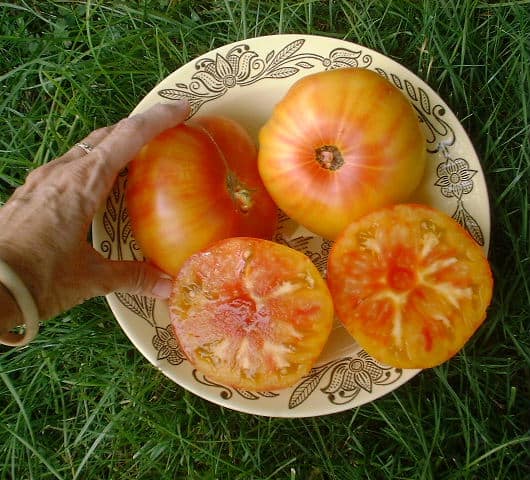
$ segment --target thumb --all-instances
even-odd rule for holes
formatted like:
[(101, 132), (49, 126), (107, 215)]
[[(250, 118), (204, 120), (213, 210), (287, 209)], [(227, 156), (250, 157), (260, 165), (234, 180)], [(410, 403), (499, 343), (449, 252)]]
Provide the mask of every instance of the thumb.
[(172, 288), (172, 282), (171, 277), (155, 267), (147, 263), (138, 261), (115, 261), (107, 260), (107, 277), (104, 282), (109, 292), (117, 291), (137, 295), (148, 296), (166, 300), (170, 295)]

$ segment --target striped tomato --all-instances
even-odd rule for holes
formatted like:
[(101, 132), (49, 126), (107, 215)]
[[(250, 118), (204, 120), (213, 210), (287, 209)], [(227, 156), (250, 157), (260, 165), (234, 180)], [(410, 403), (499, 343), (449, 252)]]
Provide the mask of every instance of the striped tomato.
[(353, 220), (374, 209), (404, 200), (417, 188), (423, 173), (426, 155), (426, 145), (415, 110), (400, 91), (377, 73), (362, 68), (348, 68), (322, 72), (307, 76), (295, 83), (275, 108), (272, 115), (260, 131), (259, 170), (265, 185), (277, 205), (292, 218), (316, 233), (333, 240)]
[(170, 274), (175, 276), (186, 257), (220, 239), (232, 236), (251, 236), (270, 239), (277, 228), (277, 208), (264, 187), (258, 173), (256, 147), (245, 129), (231, 119), (220, 117), (203, 117), (189, 124), (177, 126), (164, 132), (144, 147), (129, 165), (126, 195), (128, 211), (134, 235), (145, 256), (160, 268)]

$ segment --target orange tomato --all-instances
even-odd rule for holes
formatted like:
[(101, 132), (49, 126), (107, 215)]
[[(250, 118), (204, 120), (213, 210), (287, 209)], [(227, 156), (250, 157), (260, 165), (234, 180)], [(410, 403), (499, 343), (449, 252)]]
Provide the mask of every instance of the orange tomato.
[(328, 260), (328, 282), (338, 318), (361, 347), (378, 360), (392, 366), (404, 368), (424, 368), (436, 366), (454, 356), (464, 345), (485, 319), (487, 307), (491, 301), (493, 282), (488, 262), (482, 250), (456, 221), (442, 212), (421, 205), (399, 205), (382, 209), (367, 215), (350, 225), (335, 242)]
[(233, 236), (247, 236), (271, 238), (276, 229), (277, 221), (277, 208), (264, 187), (257, 170), (257, 150), (249, 135), (238, 123), (224, 117), (204, 117), (184, 125), (180, 125), (164, 132), (144, 147), (129, 165), (126, 193), (127, 205), (134, 235), (144, 255), (157, 266), (172, 275), (176, 275), (185, 259), (195, 252), (222, 238)]
[(342, 230), (355, 219), (377, 208), (405, 200), (417, 187), (423, 174), (426, 156), (426, 145), (415, 110), (400, 91), (377, 73), (362, 68), (346, 68), (317, 73), (305, 77), (294, 84), (275, 108), (271, 117), (262, 128), (259, 135), (259, 171), (267, 189), (276, 203), (286, 214), (312, 231), (329, 239), (335, 239)]
[(241, 389), (254, 390), (273, 390), (290, 386), (308, 372), (320, 354), (329, 335), (333, 319), (333, 309), (331, 297), (325, 282), (309, 258), (296, 250), (267, 240), (248, 238), (231, 238), (217, 242), (209, 248), (193, 255), (185, 262), (175, 281), (169, 304), (170, 315), (176, 336), (183, 351), (193, 365), (210, 379)]

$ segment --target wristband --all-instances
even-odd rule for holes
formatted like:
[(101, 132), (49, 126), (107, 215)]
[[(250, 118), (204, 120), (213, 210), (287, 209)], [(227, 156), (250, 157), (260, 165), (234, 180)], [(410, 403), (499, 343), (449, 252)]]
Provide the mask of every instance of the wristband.
[(17, 274), (6, 262), (0, 259), (0, 281), (12, 295), (19, 307), (24, 319), (25, 330), (23, 334), (8, 333), (0, 334), (0, 344), (11, 346), (22, 346), (27, 344), (37, 336), (39, 329), (39, 316), (38, 309), (31, 293)]

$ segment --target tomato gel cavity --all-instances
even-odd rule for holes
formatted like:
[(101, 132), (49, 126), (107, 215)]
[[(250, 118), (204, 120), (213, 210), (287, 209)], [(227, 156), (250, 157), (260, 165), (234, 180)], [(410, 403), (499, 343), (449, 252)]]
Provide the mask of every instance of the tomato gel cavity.
[(417, 205), (399, 205), (376, 211), (351, 224), (336, 241), (328, 260), (328, 282), (338, 317), (355, 340), (374, 358), (389, 365), (404, 368), (426, 368), (435, 366), (449, 359), (459, 351), (484, 320), (492, 294), (492, 277), (488, 262), (482, 250), (457, 222), (445, 214), (429, 207)]
[(250, 238), (231, 238), (218, 242), (207, 249), (193, 255), (185, 262), (175, 281), (169, 304), (170, 315), (176, 336), (183, 351), (193, 365), (210, 379), (241, 389), (252, 390), (272, 390), (288, 387), (308, 373), (321, 352), (330, 333), (333, 319), (332, 299), (325, 282), (307, 256), (289, 247), (265, 240)]

